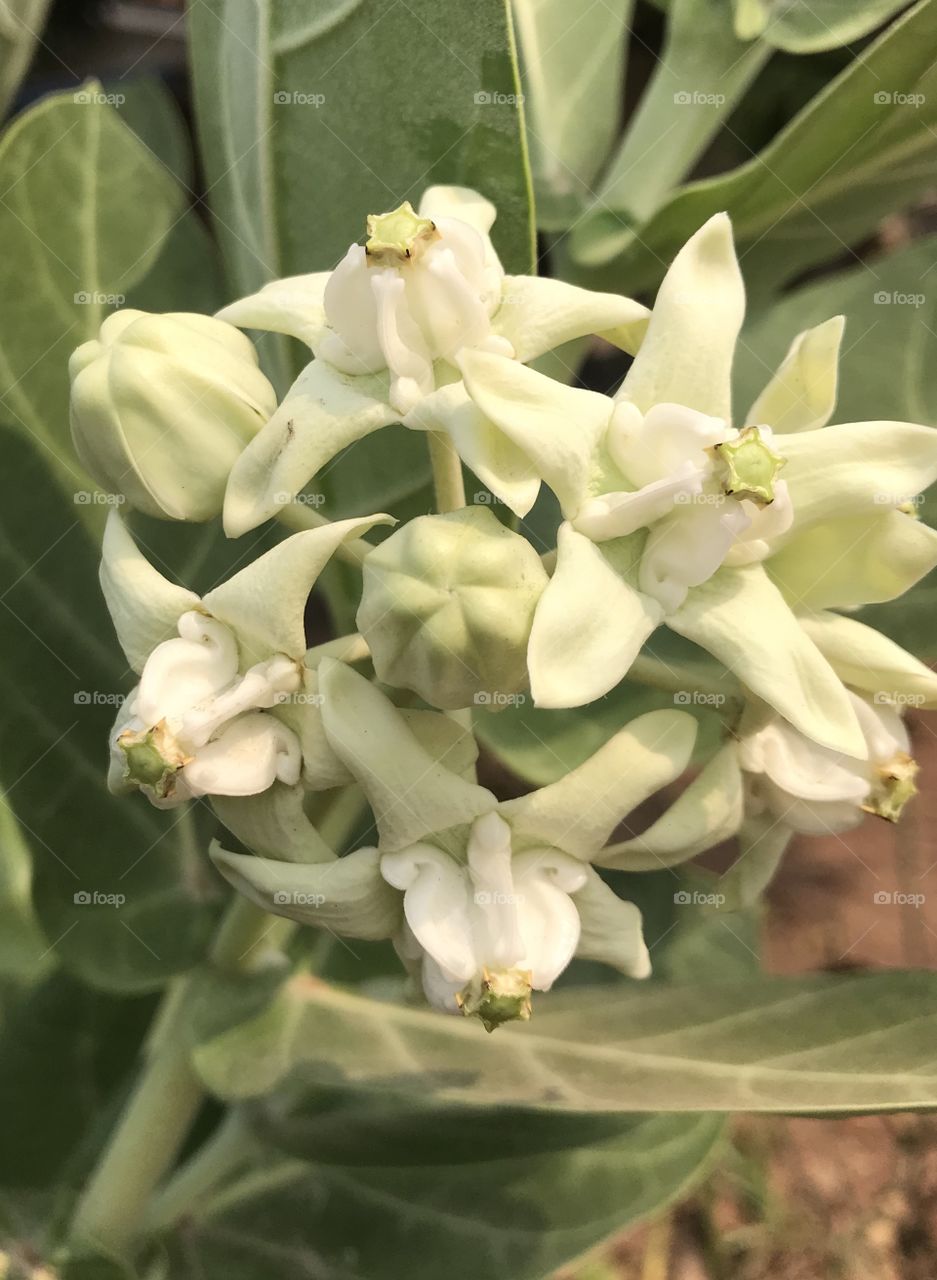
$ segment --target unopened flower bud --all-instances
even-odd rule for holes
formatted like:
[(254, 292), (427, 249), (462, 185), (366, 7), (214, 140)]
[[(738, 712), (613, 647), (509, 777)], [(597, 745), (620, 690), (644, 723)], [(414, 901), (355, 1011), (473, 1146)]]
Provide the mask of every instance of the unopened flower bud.
[(369, 645), (379, 680), (416, 691), (431, 705), (444, 709), (464, 708), (476, 702), (498, 705), (497, 695), (511, 695), (527, 686), (526, 650), (535, 608), (548, 579), (536, 550), (523, 538), (502, 526), (492, 512), (483, 508), (467, 508), (451, 513), (417, 518), (386, 540), (366, 559), (358, 624)]
[(105, 319), (98, 337), (79, 346), (70, 359), (71, 395), (70, 418), (74, 445), (82, 463), (96, 482), (109, 491), (123, 495), (134, 508), (156, 517), (192, 521), (207, 520), (220, 512), (228, 474), (239, 453), (276, 409), (275, 391), (259, 367), (254, 346), (238, 329), (212, 317), (185, 313), (152, 314), (124, 309)]

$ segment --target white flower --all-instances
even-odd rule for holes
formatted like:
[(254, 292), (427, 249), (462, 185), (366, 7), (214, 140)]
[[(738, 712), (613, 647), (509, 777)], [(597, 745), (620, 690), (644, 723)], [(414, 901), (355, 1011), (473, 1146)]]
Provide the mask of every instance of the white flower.
[(496, 217), (493, 204), (467, 188), (441, 186), (427, 189), (416, 213), (408, 203), (389, 213), (369, 216), (367, 245), (353, 244), (335, 270), (274, 281), (255, 294), (223, 308), (218, 317), (239, 326), (288, 334), (308, 343), (316, 358), (303, 370), (272, 417), (233, 467), (225, 500), (225, 530), (234, 537), (254, 527), (276, 512), (278, 494), (295, 494), (343, 448), (398, 420), (412, 430), (446, 432), (460, 456), (494, 495), (522, 516), (533, 506), (541, 481), (532, 460), (470, 401), (456, 364), (460, 353), (471, 349), (526, 363), (576, 337), (596, 333), (633, 354), (648, 324), (648, 310), (631, 299), (584, 289), (557, 280), (506, 274), (488, 235)]
[(402, 415), (435, 389), (434, 363), (441, 359), (451, 362), (465, 345), (514, 356), (512, 343), (492, 332), (491, 319), (501, 302), (504, 273), (483, 223), (494, 220), (494, 208), (485, 202), (485, 216), (476, 227), (456, 216), (420, 217), (407, 201), (393, 212), (368, 218), (369, 239), (364, 247), (354, 243), (327, 281), (323, 298), (326, 319), (331, 329), (321, 344), (320, 356), (346, 374), (369, 374), (387, 368), (391, 375), (389, 403)]
[(915, 794), (914, 778), (918, 769), (910, 754), (909, 736), (897, 708), (882, 701), (874, 705), (853, 693), (849, 693), (867, 744), (868, 760), (858, 760), (819, 746), (777, 716), (742, 737), (739, 749), (741, 765), (748, 776), (751, 809), (755, 814), (766, 809), (783, 825), (802, 834), (821, 835), (844, 831), (856, 826), (868, 812), (897, 822), (904, 804)]
[(158, 808), (172, 808), (200, 794), (251, 795), (267, 789), (277, 779), (292, 785), (299, 781), (302, 759), (298, 736), (282, 722), (262, 712), (299, 690), (302, 678), (295, 662), (281, 654), (238, 674), (238, 644), (232, 631), (223, 624), (194, 610), (178, 618), (178, 637), (158, 644), (144, 665), (140, 683), (127, 700), (111, 737), (112, 778), (140, 788)]
[(502, 1022), (529, 1016), (531, 991), (548, 991), (574, 955), (603, 962), (634, 978), (646, 977), (651, 968), (637, 907), (616, 895), (590, 864), (622, 868), (670, 865), (733, 833), (741, 817), (741, 788), (735, 751), (722, 752), (643, 839), (607, 847), (609, 834), (633, 808), (683, 772), (692, 752), (697, 724), (683, 711), (659, 711), (637, 718), (563, 779), (519, 798), (502, 802), (468, 776), (451, 745), (441, 755), (425, 749), (400, 711), (366, 679), (338, 663), (326, 661), (320, 667), (324, 722), (331, 745), (361, 786), (376, 819), (379, 843), (331, 861), (314, 852), (302, 861), (212, 851), (219, 869), (242, 891), (269, 910), (350, 936), (393, 939), (403, 960), (421, 980), (428, 1001), (441, 1010), (477, 1015), (490, 1029)]

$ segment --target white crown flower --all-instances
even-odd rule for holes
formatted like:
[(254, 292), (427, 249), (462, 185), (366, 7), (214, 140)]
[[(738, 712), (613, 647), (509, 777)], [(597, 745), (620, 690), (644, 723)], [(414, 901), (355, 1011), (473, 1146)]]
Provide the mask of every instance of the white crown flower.
[(278, 494), (295, 494), (344, 447), (399, 420), (415, 430), (447, 431), (461, 457), (494, 494), (522, 515), (532, 507), (541, 481), (527, 456), (468, 400), (455, 363), (460, 351), (470, 348), (497, 353), (524, 363), (576, 337), (595, 332), (633, 353), (647, 325), (648, 310), (630, 299), (586, 290), (554, 279), (506, 275), (488, 236), (497, 212), (491, 203), (472, 190), (441, 185), (427, 190), (416, 213), (407, 201), (391, 212), (368, 217), (366, 244), (353, 244), (335, 270), (273, 281), (257, 293), (223, 308), (218, 317), (242, 327), (297, 336), (316, 356), (296, 380), (280, 407), (232, 468), (225, 504), (225, 528), (232, 537), (248, 531), (276, 512)]
[(717, 772), (683, 794), (676, 818), (659, 820), (648, 834), (648, 844), (606, 847), (611, 832), (633, 808), (685, 770), (697, 732), (694, 718), (679, 710), (650, 712), (619, 731), (589, 759), (557, 783), (505, 802), (423, 746), (397, 709), (372, 684), (346, 666), (329, 660), (322, 662), (323, 717), (331, 745), (360, 784), (375, 816), (379, 843), (334, 860), (315, 852), (304, 866), (288, 853), (269, 858), (214, 850), (215, 863), (237, 887), (269, 911), (357, 937), (393, 937), (403, 960), (420, 975), (427, 1000), (440, 1010), (478, 1015), (490, 1029), (504, 1021), (529, 1017), (531, 990), (548, 991), (575, 955), (602, 961), (637, 979), (651, 970), (638, 908), (614, 894), (590, 864), (636, 868), (647, 863), (666, 866), (728, 835), (740, 819), (740, 805), (713, 803), (715, 789), (737, 797), (741, 788), (725, 776), (733, 770), (732, 753), (720, 755)]
[(544, 707), (580, 706), (604, 695), (627, 673), (645, 640), (662, 623), (706, 649), (804, 735), (828, 748), (861, 758), (867, 749), (854, 708), (830, 664), (798, 621), (794, 610), (809, 612), (892, 598), (907, 589), (937, 563), (937, 534), (906, 513), (907, 501), (937, 478), (937, 430), (906, 422), (868, 422), (826, 427), (834, 406), (841, 319), (802, 333), (737, 430), (731, 425), (730, 382), (733, 355), (744, 312), (744, 292), (727, 216), (717, 214), (680, 251), (661, 286), (646, 337), (615, 399), (568, 387), (492, 353), (466, 350), (458, 357), (469, 393), (482, 412), (529, 457), (560, 500), (565, 520), (559, 530), (556, 568), (537, 608), (527, 655), (534, 701)]
[(336, 772), (321, 727), (314, 673), (305, 669), (304, 608), (315, 579), (341, 543), (393, 518), (384, 515), (348, 520), (291, 536), (202, 598), (164, 578), (140, 552), (118, 514), (110, 514), (105, 534), (100, 578), (106, 601), (128, 663), (141, 679), (120, 709), (111, 735), (109, 785), (115, 790), (140, 789), (157, 808), (173, 808), (198, 795), (245, 796), (261, 793), (278, 781), (315, 788), (334, 785)]

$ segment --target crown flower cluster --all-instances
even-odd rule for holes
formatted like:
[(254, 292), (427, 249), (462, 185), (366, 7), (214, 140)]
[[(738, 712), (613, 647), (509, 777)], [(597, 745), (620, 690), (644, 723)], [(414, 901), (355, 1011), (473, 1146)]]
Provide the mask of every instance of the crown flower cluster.
[[(497, 499), (494, 508), (454, 504), (400, 524), (388, 513), (313, 520), (202, 596), (165, 578), (140, 550), (129, 521), (112, 513), (104, 537), (101, 582), (118, 637), (137, 680), (110, 734), (110, 785), (168, 809), (207, 797), (223, 827), (211, 859), (234, 888), (270, 912), (353, 938), (391, 940), (417, 991), (438, 1011), (477, 1017), (488, 1029), (530, 1017), (534, 993), (549, 991), (576, 956), (602, 962), (632, 980), (650, 974), (652, 950), (624, 873), (674, 866), (737, 834), (749, 884), (763, 887), (790, 835), (847, 831), (869, 814), (897, 822), (917, 783), (904, 707), (937, 705), (937, 675), (853, 614), (860, 606), (898, 598), (937, 564), (937, 533), (916, 518), (912, 499), (937, 479), (937, 431), (921, 424), (877, 420), (834, 425), (841, 317), (800, 333), (751, 406), (732, 406), (732, 367), (746, 306), (728, 217), (712, 217), (676, 255), (650, 311), (636, 301), (549, 279), (506, 274), (492, 241), (496, 209), (477, 192), (434, 186), (418, 202), (373, 215), (334, 270), (274, 281), (212, 317), (120, 312), (72, 356), (72, 428), (80, 459), (97, 481), (146, 515), (193, 521), (219, 517), (232, 538), (266, 523), (349, 446), (397, 422), (438, 442)], [(662, 627), (689, 643), (710, 680), (727, 690), (716, 744), (698, 733), (698, 717), (671, 705), (610, 724), (606, 701), (588, 758), (559, 762), (555, 781), (505, 800), (478, 780), (476, 720), (524, 699), (546, 712), (589, 707), (648, 670), (644, 645)], [(614, 396), (566, 385), (530, 367), (535, 358), (585, 334), (601, 337), (634, 358)], [(309, 597), (333, 557), (351, 555), (361, 569), (356, 635), (309, 649)], [(279, 403), (242, 328), (288, 335), (307, 345), (312, 357)], [(350, 850), (331, 847), (319, 829), (320, 799), (338, 793), (362, 796), (371, 833)], [(535, 546), (520, 523), (546, 487), (559, 503), (555, 550)], [(639, 805), (679, 780), (693, 771), (640, 835), (617, 830)]]

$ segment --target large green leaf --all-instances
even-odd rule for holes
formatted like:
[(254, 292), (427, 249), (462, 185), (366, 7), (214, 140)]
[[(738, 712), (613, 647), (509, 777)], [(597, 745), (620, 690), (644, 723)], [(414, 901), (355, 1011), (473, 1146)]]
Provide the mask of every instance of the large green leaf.
[(273, 277), (331, 267), (363, 232), (365, 215), (416, 197), (432, 182), (456, 183), (481, 188), (499, 205), (494, 241), (510, 271), (530, 269), (531, 240), (528, 186), (515, 66), (511, 54), (510, 18), (504, 0), (478, 0), (470, 6), (440, 5), (433, 0), (324, 0), (318, 4), (256, 4), (249, 0), (208, 0), (189, 8), (199, 120), (212, 203), (235, 289), (248, 293)]
[(606, 160), (616, 134), (623, 101), (625, 40), (634, 0), (576, 6), (565, 0), (513, 0), (512, 5), (520, 50), (530, 148), (536, 187), (538, 223), (542, 226), (569, 225), (575, 210), (589, 202), (595, 177)]
[(260, 1018), (203, 1044), (195, 1053), (196, 1065), (210, 1089), (222, 1096), (242, 1098), (263, 1093), (298, 1069), (303, 1079), (475, 1105), (521, 1105), (564, 1111), (675, 1111), (856, 1112), (937, 1108), (937, 974), (891, 973), (831, 978), (763, 979), (705, 986), (631, 985), (589, 993), (582, 989), (541, 999), (532, 1022), (488, 1037), (471, 1022), (332, 990), (316, 980), (297, 978)]
[(627, 228), (626, 205), (605, 215), (609, 250), (619, 249), (618, 256), (601, 272), (605, 287), (609, 287), (609, 272), (618, 286), (632, 293), (654, 284), (682, 244), (712, 214), (725, 208), (731, 214), (746, 280), (760, 291), (777, 286), (810, 266), (859, 242), (885, 214), (913, 202), (932, 182), (937, 143), (937, 71), (933, 56), (937, 14), (936, 0), (923, 0), (899, 19), (800, 113), (761, 154), (730, 174), (691, 184), (674, 195), (645, 226)]
[[(502, 1112), (391, 1112), (354, 1102), (319, 1116), (292, 1114), (266, 1136), (277, 1145), (254, 1157), (250, 1169), (205, 1202), (192, 1207), (171, 1249), (170, 1280), (199, 1274), (249, 1280), (268, 1274), (273, 1256), (279, 1274), (294, 1276), (327, 1274), (335, 1280), (438, 1280), (538, 1280), (636, 1219), (654, 1212), (682, 1194), (710, 1153), (720, 1131), (719, 1117), (530, 1117)], [(334, 1145), (358, 1157), (345, 1164), (328, 1159)]]
[(0, 118), (5, 114), (26, 72), (41, 35), (51, 0), (5, 0), (0, 9)]

